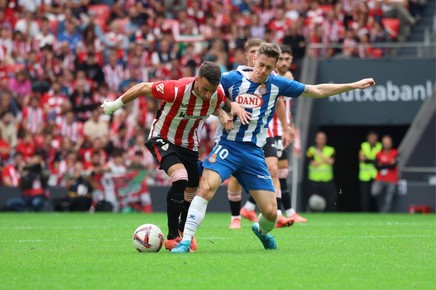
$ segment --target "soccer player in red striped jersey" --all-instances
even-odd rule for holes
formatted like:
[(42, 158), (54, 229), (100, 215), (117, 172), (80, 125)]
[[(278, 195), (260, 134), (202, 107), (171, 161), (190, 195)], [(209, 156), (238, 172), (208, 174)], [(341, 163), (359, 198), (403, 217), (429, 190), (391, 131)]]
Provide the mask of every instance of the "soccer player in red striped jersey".
[[(197, 169), (197, 164), (199, 157), (198, 150), (200, 138), (200, 132), (207, 117), (213, 114), (219, 116), (221, 124), (228, 130), (233, 129), (233, 120), (223, 108), (231, 109), (231, 113), (237, 115), (243, 123), (248, 123), (250, 114), (237, 104), (233, 102), (229, 104), (220, 84), (221, 74), (219, 66), (210, 62), (204, 62), (200, 68), (197, 76), (168, 81), (146, 82), (135, 85), (115, 101), (106, 101), (101, 105), (106, 114), (113, 113), (124, 105), (140, 96), (150, 96), (162, 100), (162, 104), (153, 121), (148, 140), (145, 144), (160, 164), (160, 169), (164, 170), (170, 178), (172, 185), (167, 196), (167, 209), (168, 227), (169, 231), (165, 245), (169, 251), (176, 246), (181, 239), (179, 233), (183, 230), (189, 205), (198, 190), (199, 180), (199, 173)], [(191, 250), (195, 250), (197, 246), (194, 240), (191, 244)]]

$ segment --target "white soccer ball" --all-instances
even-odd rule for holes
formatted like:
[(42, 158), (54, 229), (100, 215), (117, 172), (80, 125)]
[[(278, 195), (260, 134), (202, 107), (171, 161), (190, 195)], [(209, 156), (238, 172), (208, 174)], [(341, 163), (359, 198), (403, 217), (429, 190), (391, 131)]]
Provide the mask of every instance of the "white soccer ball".
[(135, 249), (139, 252), (157, 252), (161, 249), (165, 239), (163, 233), (159, 227), (153, 224), (143, 224), (137, 228), (134, 232), (132, 239), (133, 245)]
[(313, 211), (324, 211), (326, 207), (326, 202), (325, 198), (319, 195), (315, 194), (311, 195), (308, 202), (309, 204), (309, 208)]

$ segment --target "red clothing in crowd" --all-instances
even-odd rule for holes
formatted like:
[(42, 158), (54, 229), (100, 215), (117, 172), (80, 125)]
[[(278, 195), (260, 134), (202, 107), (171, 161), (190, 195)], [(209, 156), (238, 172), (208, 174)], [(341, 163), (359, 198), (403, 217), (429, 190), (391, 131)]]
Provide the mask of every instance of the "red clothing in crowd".
[[(388, 150), (383, 150), (379, 152), (376, 156), (376, 161), (379, 166), (388, 165), (395, 163), (399, 153), (396, 149), (392, 149)], [(392, 168), (386, 168), (378, 170), (378, 172), (376, 178), (377, 181), (396, 183), (398, 180), (398, 168), (399, 167), (395, 166)]]

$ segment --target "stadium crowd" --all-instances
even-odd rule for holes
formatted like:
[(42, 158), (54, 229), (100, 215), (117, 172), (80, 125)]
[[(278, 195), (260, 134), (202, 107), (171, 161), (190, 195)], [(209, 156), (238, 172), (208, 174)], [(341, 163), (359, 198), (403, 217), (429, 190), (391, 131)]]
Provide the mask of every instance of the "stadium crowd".
[[(404, 41), (417, 20), (423, 4), (422, 0), (367, 0), (290, 0), (232, 0), (217, 1), (199, 0), (174, 1), (142, 0), (0, 0), (0, 164), (2, 171), (1, 186), (19, 186), (21, 173), (39, 163), (43, 172), (48, 172), (46, 184), (56, 186), (70, 186), (69, 177), (79, 174), (91, 176), (92, 188), (97, 188), (103, 172), (125, 172), (129, 167), (147, 169), (149, 183), (168, 184), (166, 177), (157, 167), (150, 153), (144, 146), (153, 119), (159, 105), (153, 98), (142, 98), (110, 117), (102, 114), (100, 104), (105, 98), (114, 99), (137, 82), (180, 78), (194, 75), (203, 60), (215, 61), (224, 73), (245, 63), (243, 43), (249, 38), (254, 37), (291, 46), (294, 59), (293, 72), (297, 79), (302, 60), (306, 53), (313, 57), (349, 57), (374, 58), (383, 56), (382, 49), (371, 49), (371, 42)], [(201, 149), (203, 156), (211, 150), (215, 122), (210, 122), (203, 131), (203, 145)], [(305, 49), (309, 43), (342, 43), (342, 49)], [(391, 32), (386, 25), (395, 18), (397, 27)]]

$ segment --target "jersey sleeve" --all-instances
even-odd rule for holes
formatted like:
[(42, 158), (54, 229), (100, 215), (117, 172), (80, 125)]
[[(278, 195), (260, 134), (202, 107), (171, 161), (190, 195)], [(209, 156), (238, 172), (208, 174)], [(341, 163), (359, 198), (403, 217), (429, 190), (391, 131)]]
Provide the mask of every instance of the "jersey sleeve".
[(221, 85), (220, 84), (217, 88), (217, 99), (218, 97), (217, 107), (216, 109), (224, 107), (224, 106), (226, 102), (226, 98), (227, 98)]
[(295, 98), (299, 96), (304, 92), (305, 86), (305, 85), (299, 82), (294, 80), (290, 80), (279, 76), (281, 85), (280, 86), (280, 95), (286, 98), (286, 97)]
[(175, 81), (158, 81), (153, 83), (151, 89), (153, 97), (170, 103), (174, 102), (175, 98), (176, 98), (175, 85)]
[(230, 89), (230, 88), (232, 85), (232, 74), (236, 73), (232, 71), (230, 72), (226, 72), (222, 74), (221, 81), (221, 85), (224, 92), (227, 97), (231, 98)]

